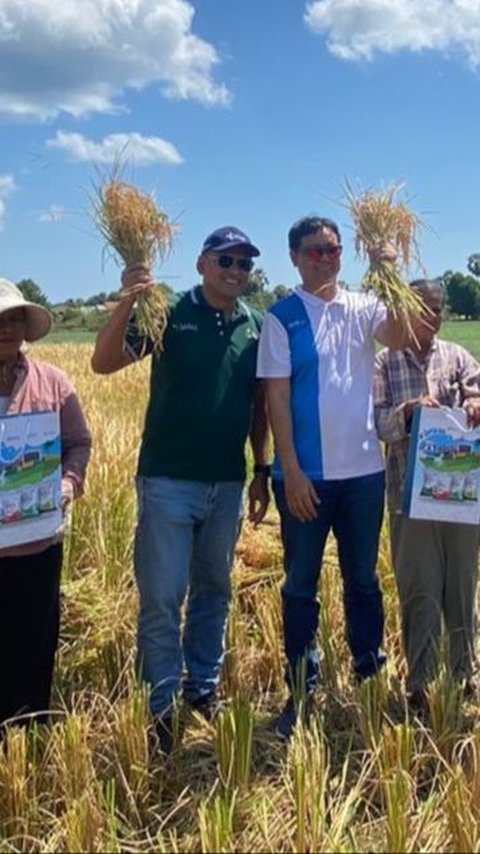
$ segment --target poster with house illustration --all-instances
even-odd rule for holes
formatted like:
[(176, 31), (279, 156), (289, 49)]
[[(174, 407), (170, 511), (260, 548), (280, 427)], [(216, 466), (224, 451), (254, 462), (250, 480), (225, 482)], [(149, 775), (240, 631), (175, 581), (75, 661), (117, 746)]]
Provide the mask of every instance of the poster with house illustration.
[(480, 428), (469, 429), (465, 412), (461, 409), (452, 410), (444, 407), (438, 409), (422, 407), (416, 410), (413, 418), (406, 477), (404, 511), (410, 518), (455, 522), (478, 525), (480, 520)]
[(36, 412), (0, 417), (0, 549), (39, 540), (55, 535), (62, 523), (61, 496), (61, 448), (59, 414), (55, 412)]

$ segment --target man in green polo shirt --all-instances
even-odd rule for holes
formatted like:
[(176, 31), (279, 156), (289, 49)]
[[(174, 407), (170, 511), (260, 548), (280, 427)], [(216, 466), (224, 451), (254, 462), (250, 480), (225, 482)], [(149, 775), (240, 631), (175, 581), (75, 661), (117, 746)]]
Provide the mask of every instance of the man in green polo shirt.
[[(132, 314), (135, 301), (152, 283), (150, 271), (143, 267), (126, 268), (122, 277), (122, 300), (97, 337), (92, 363), (94, 372), (109, 374), (144, 356), (152, 354), (150, 394), (139, 460), (137, 483), (139, 514), (135, 542), (135, 571), (140, 597), (138, 648), (142, 676), (151, 686), (150, 702), (162, 751), (169, 752), (172, 746), (172, 707), (181, 684), (184, 667), (183, 698), (209, 719), (215, 714), (230, 596), (230, 576), (242, 512), (242, 499), (245, 477), (245, 444), (249, 434), (255, 463), (254, 476), (249, 488), (250, 519), (256, 523), (262, 519), (268, 506), (268, 432), (263, 384), (254, 378), (261, 316), (239, 300), (246, 288), (257, 250), (245, 233), (232, 226), (214, 231), (205, 241), (196, 265), (203, 284), (173, 298), (160, 357), (153, 352), (152, 342), (141, 337)], [(181, 607), (187, 598), (185, 625), (181, 632)]]

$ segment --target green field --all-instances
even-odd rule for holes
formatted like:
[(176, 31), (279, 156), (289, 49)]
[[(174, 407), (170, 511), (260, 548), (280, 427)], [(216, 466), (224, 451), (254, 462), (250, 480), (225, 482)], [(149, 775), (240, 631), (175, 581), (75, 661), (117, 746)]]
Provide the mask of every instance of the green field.
[(463, 346), (480, 361), (480, 321), (473, 321), (451, 320), (444, 323), (441, 328), (439, 337), (449, 340), (454, 341)]
[[(446, 321), (442, 326), (440, 336), (445, 339), (455, 341), (463, 346), (473, 354), (476, 358), (480, 360), (480, 321)], [(76, 344), (79, 343), (94, 343), (96, 333), (80, 329), (64, 329), (60, 328), (54, 330), (45, 340), (45, 344), (68, 343)]]
[(44, 340), (42, 343), (49, 344), (60, 344), (67, 343), (72, 344), (93, 343), (95, 339), (95, 333), (84, 329), (66, 329), (59, 327), (53, 330)]

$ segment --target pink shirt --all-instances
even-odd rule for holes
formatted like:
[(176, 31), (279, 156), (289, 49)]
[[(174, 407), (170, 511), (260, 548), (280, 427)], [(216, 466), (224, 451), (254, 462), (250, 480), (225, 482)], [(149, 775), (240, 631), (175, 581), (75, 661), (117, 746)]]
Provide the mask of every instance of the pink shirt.
[[(62, 477), (72, 482), (75, 498), (82, 494), (87, 466), (91, 448), (91, 435), (72, 383), (62, 371), (47, 363), (33, 361), (30, 357), (20, 354), (15, 369), (16, 377), (7, 414), (13, 414), (40, 411), (58, 411), (60, 418), (60, 428), (62, 447)], [(26, 555), (40, 552), (58, 540), (48, 539), (0, 550), (0, 557)]]

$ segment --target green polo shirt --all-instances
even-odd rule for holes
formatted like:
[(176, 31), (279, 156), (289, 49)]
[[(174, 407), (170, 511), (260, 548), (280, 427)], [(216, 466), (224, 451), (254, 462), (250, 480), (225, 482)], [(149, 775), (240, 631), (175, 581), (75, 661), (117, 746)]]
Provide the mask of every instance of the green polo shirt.
[(223, 312), (211, 307), (204, 299), (201, 286), (173, 298), (164, 339), (164, 350), (158, 357), (152, 351), (152, 342), (140, 336), (134, 322), (128, 326), (125, 345), (136, 358), (152, 353), (150, 393), (137, 473), (150, 477), (164, 476), (206, 482), (241, 480), (245, 478), (245, 446), (251, 422), (258, 342), (262, 316), (239, 301), (231, 318), (226, 318)]

